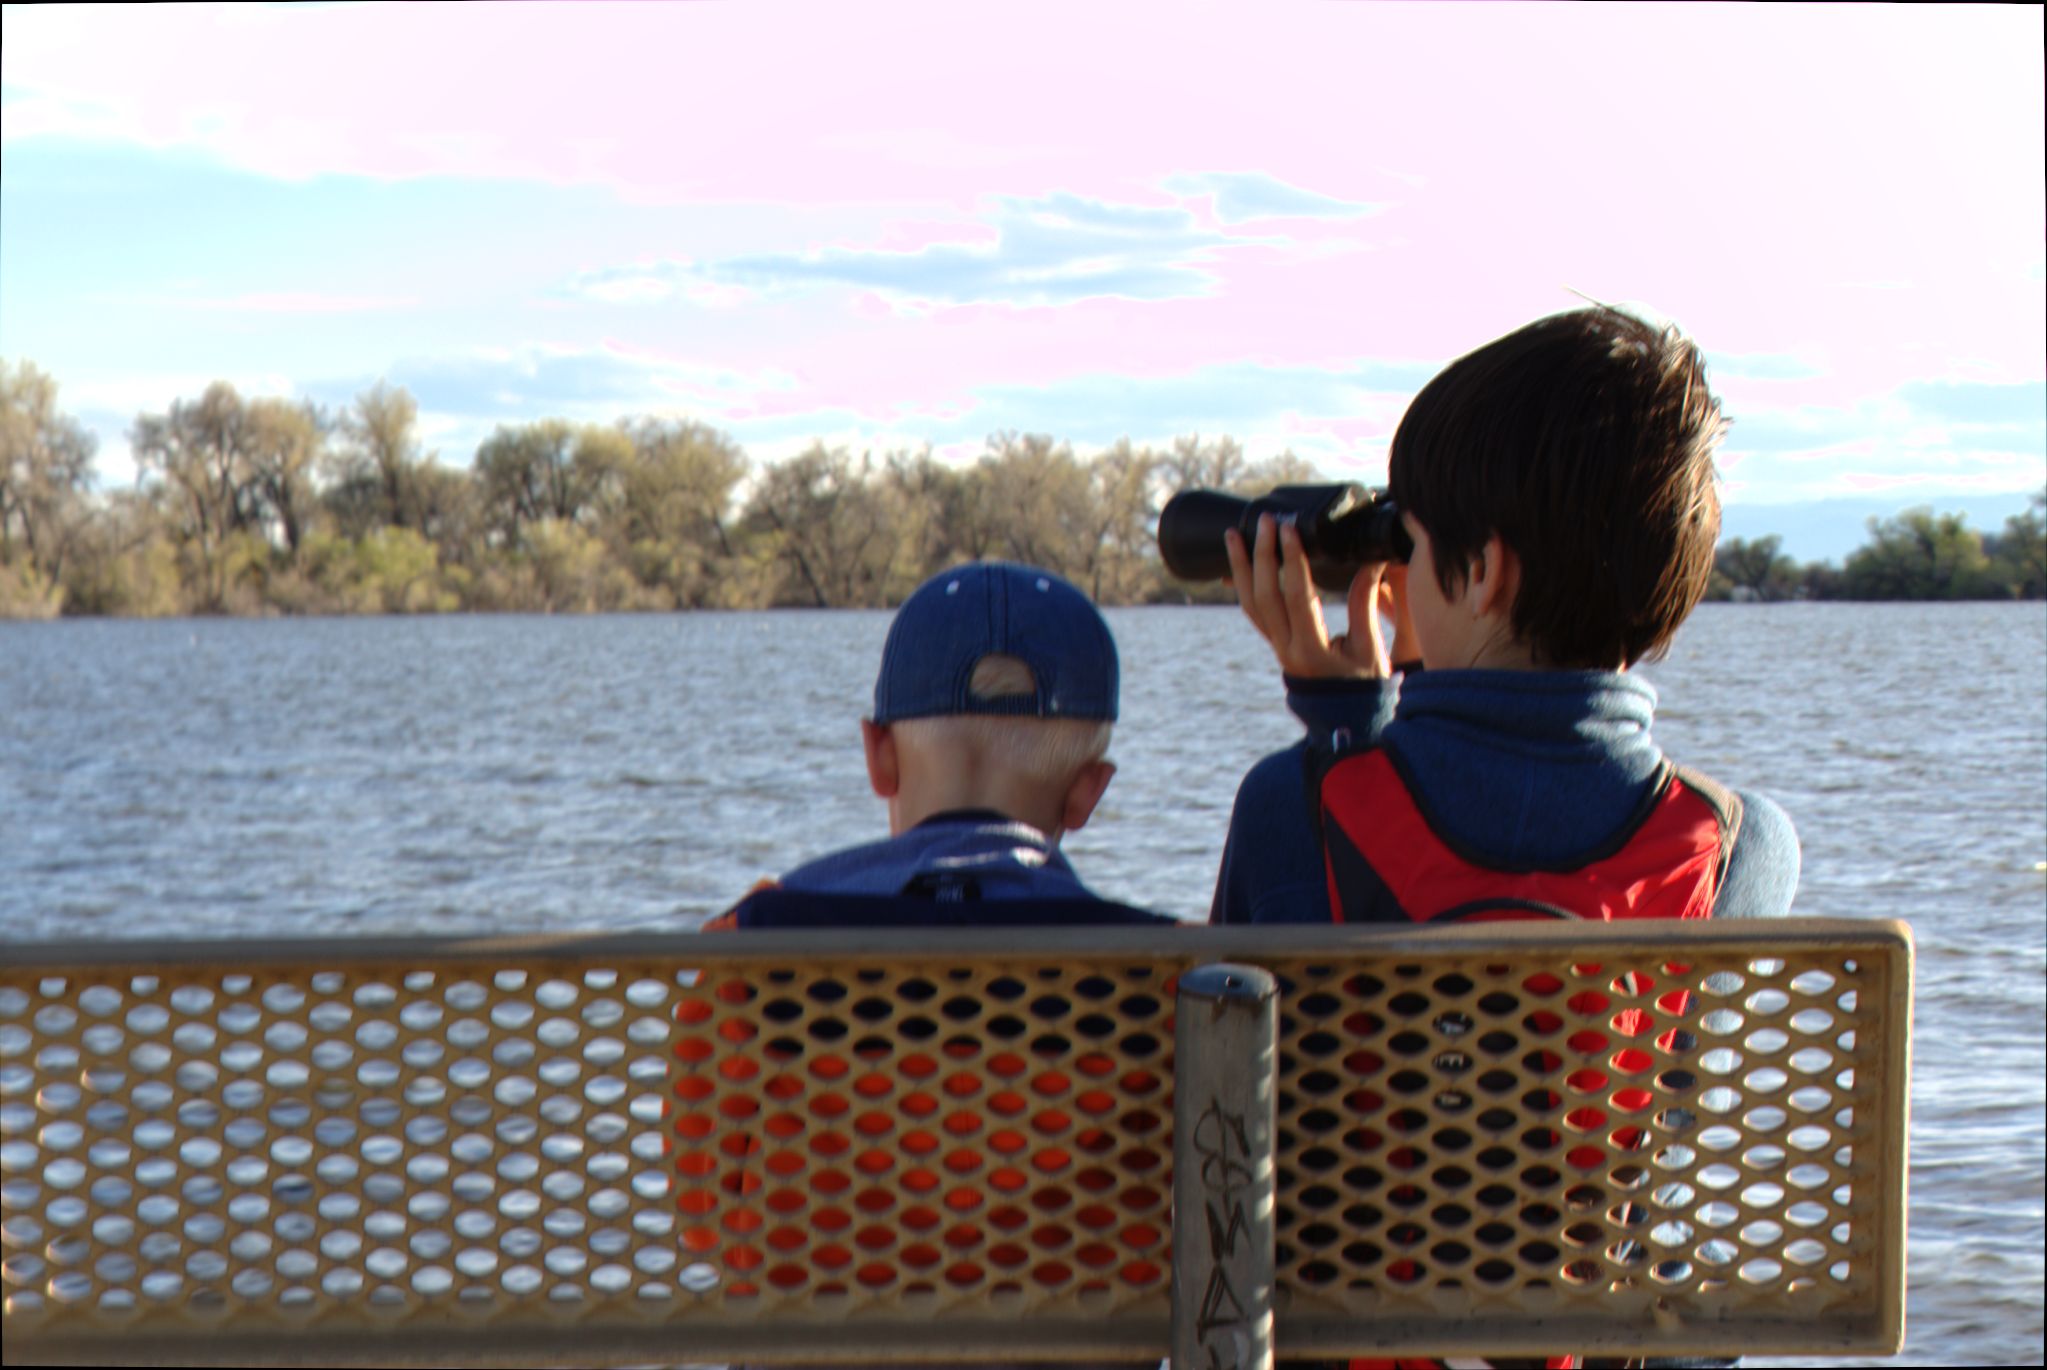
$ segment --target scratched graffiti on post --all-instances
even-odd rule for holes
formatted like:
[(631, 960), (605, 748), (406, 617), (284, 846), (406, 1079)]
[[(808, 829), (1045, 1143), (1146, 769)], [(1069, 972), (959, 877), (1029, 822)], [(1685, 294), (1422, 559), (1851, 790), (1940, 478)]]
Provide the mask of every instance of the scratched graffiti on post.
[(1248, 1254), (1249, 1228), (1243, 1199), (1256, 1177), (1245, 1115), (1225, 1111), (1218, 1100), (1212, 1099), (1196, 1123), (1194, 1142), (1200, 1165), (1211, 1267), (1196, 1319), (1196, 1335), (1207, 1357), (1209, 1370), (1235, 1370), (1252, 1340), (1246, 1333), (1248, 1320), (1243, 1298), (1232, 1279), (1232, 1261), (1242, 1264), (1238, 1249), (1242, 1241)]

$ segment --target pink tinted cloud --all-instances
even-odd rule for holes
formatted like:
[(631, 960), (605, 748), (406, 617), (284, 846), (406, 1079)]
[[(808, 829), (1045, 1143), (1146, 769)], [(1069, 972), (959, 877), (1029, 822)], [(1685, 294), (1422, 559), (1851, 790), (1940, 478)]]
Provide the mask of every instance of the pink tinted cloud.
[[(795, 414), (814, 408), (837, 408), (877, 416), (953, 403), (984, 384), (1041, 385), (1104, 371), (1134, 377), (1176, 375), (1216, 362), (1215, 334), (1231, 332), (1226, 320), (1195, 327), (1205, 301), (1155, 302), (1135, 315), (1120, 301), (1092, 300), (1055, 310), (979, 304), (944, 310), (927, 317), (893, 311), (818, 311), (799, 367), (799, 389), (762, 399), (758, 415)], [(745, 355), (764, 361), (771, 348)], [(1175, 329), (1174, 320), (1185, 319), (1189, 327)]]
[[(943, 198), (965, 205), (988, 193), (1139, 191), (1172, 173), (1256, 169), (1318, 193), (1365, 200), (1452, 197), (1465, 241), (1563, 244), (1587, 236), (1655, 255), (1670, 213), (1748, 240), (1831, 240), (1841, 267), (1895, 276), (1900, 247), (1927, 240), (1942, 251), (1999, 234), (1974, 208), (2037, 206), (2037, 176), (2012, 184), (2013, 152), (2038, 149), (2038, 17), (1980, 8), (1323, 6), (1266, 15), (1209, 5), (1041, 3), (1023, 23), (972, 6), (879, 3), (859, 6), (432, 4), (327, 8), (29, 7), (10, 13), (9, 84), (106, 112), (138, 138), (191, 143), (276, 174), (471, 174), (602, 181), (672, 198), (813, 202)], [(488, 45), (483, 74), (449, 82), (449, 61)]]
[[(1430, 286), (1399, 261), (1361, 252), (1332, 263), (1228, 250), (1213, 253), (1205, 266), (1223, 282), (1211, 295), (1141, 302), (1097, 297), (1054, 308), (997, 303), (911, 307), (879, 292), (818, 290), (788, 303), (781, 328), (720, 331), (719, 352), (739, 366), (785, 364), (799, 377), (795, 390), (763, 398), (759, 414), (788, 414), (822, 406), (878, 415), (948, 403), (987, 385), (1047, 386), (1078, 376), (1107, 373), (1136, 378), (1177, 376), (1222, 362), (1282, 367), (1351, 367), (1366, 360), (1407, 360), (1430, 369), (1531, 317), (1577, 303), (1561, 290), (1528, 293), (1484, 313), (1475, 325), (1430, 300)], [(791, 356), (785, 340), (793, 332), (805, 340), (799, 356)]]
[[(1091, 301), (1060, 310), (1018, 310), (995, 306), (971, 306), (926, 321), (903, 315), (841, 322), (841, 331), (826, 332), (794, 372), (790, 390), (757, 396), (730, 417), (765, 418), (832, 409), (887, 423), (960, 412), (984, 388), (1039, 388), (1053, 395), (1065, 381), (1110, 374), (1136, 385), (1150, 378), (1171, 379), (1218, 364), (1218, 355), (1206, 334), (1241, 335), (1225, 318), (1177, 330), (1148, 311), (1142, 335), (1134, 336), (1116, 301)], [(1326, 432), (1344, 443), (1387, 434), (1410, 397), (1403, 388), (1375, 394), (1360, 388), (1353, 411), (1299, 416), (1292, 430)], [(1276, 348), (1256, 362), (1279, 369), (1299, 367), (1344, 371), (1361, 357), (1334, 359)], [(1152, 307), (1195, 314), (1224, 307), (1226, 302), (1187, 301)], [(1046, 412), (1046, 425), (1085, 421), (1085, 416)], [(1126, 351), (1103, 350), (1100, 340), (1121, 335), (1129, 346)]]
[(1404, 397), (1387, 397), (1370, 405), (1371, 412), (1349, 417), (1323, 415), (1309, 416), (1288, 416), (1281, 426), (1288, 432), (1326, 437), (1345, 447), (1358, 447), (1388, 439), (1404, 408)]
[(833, 241), (830, 246), (844, 250), (914, 253), (936, 246), (960, 246), (994, 248), (1000, 240), (999, 230), (991, 223), (966, 217), (947, 219), (892, 219), (885, 224), (881, 233), (871, 239), (843, 238)]
[[(776, 367), (792, 386), (761, 395), (758, 413), (894, 413), (952, 405), (986, 385), (1047, 385), (1082, 374), (1173, 375), (1229, 362), (1326, 366), (1368, 357), (1438, 363), (1586, 293), (1655, 306), (1716, 352), (1782, 353), (1812, 360), (1819, 376), (1724, 379), (1722, 389), (1749, 407), (1849, 406), (1907, 379), (2028, 380), (2047, 373), (2047, 312), (2037, 274), (2044, 225), (2038, 11), (2011, 7), (1646, 7), (1353, 5), (1260, 12), (1224, 7), (1038, 5), (1025, 23), (974, 7), (874, 4), (860, 6), (560, 5), (10, 9), (4, 65), (10, 144), (48, 128), (193, 149), (269, 175), (492, 176), (605, 185), (633, 200), (820, 208), (905, 206), (878, 234), (817, 229), (810, 247), (901, 252), (992, 240), (991, 198), (1070, 193), (1121, 205), (1189, 205), (1212, 228), (1205, 201), (1165, 190), (1172, 177), (1258, 171), (1309, 192), (1384, 206), (1364, 219), (1280, 221), (1293, 244), (1207, 252), (1213, 295), (1142, 302), (1102, 298), (1054, 307), (928, 305), (830, 285), (720, 315), (715, 360), (745, 374)], [(647, 345), (685, 353), (687, 326), (647, 322)], [(452, 83), (450, 65), (486, 48), (491, 60)]]

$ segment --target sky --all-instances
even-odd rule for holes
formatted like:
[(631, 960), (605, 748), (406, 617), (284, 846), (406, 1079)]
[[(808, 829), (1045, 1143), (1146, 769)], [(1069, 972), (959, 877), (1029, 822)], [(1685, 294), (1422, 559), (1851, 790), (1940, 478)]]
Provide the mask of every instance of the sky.
[(1700, 343), (1733, 426), (1720, 458), (1729, 530), (1799, 524), (1811, 507), (2018, 509), (2047, 482), (2047, 225), (2041, 9), (2031, 6), (1058, 3), (963, 5), (863, 3), (6, 6), (0, 44), (0, 357), (50, 373), (64, 409), (96, 431), (102, 484), (133, 482), (128, 429), (216, 381), (338, 408), (380, 379), (413, 392), (426, 446), (459, 467), (499, 424), (675, 415), (712, 423), (767, 463), (819, 441), (857, 451), (924, 447), (969, 461), (997, 431), (1048, 432), (1086, 456), (1117, 441), (1234, 435), (1254, 459), (1292, 450), (1333, 479), (1382, 480), (1389, 437), (1412, 393), (1449, 360), (1532, 319), (1598, 299), (1676, 323)]

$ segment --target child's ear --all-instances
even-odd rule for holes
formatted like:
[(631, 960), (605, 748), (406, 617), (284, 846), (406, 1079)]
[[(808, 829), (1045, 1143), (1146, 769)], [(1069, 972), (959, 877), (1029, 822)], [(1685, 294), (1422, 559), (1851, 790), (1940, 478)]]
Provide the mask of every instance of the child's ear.
[(1070, 784), (1064, 799), (1061, 815), (1061, 832), (1078, 830), (1087, 822), (1117, 770), (1113, 762), (1102, 760), (1085, 764)]
[(1489, 537), (1480, 554), (1469, 563), (1463, 597), (1467, 606), (1475, 616), (1510, 617), (1518, 592), (1521, 570), (1518, 556), (1497, 532)]
[(885, 800), (894, 798), (899, 793), (901, 780), (899, 759), (893, 735), (889, 727), (863, 719), (861, 725), (863, 748), (871, 787), (876, 796)]

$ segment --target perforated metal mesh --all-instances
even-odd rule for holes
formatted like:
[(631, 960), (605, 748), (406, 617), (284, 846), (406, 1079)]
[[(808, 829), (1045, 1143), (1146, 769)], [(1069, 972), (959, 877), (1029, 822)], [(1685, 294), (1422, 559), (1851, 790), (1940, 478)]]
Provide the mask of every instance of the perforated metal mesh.
[(1170, 967), (1021, 964), (772, 973), (765, 982), (715, 974), (708, 993), (685, 997), (676, 1056), (697, 1069), (675, 1081), (684, 1113), (676, 1123), (682, 1245), (728, 1276), (724, 1297), (843, 1298), (887, 1291), (938, 1305), (965, 1297), (1010, 1296), (1020, 1312), (1073, 1301), (1093, 1312), (1162, 1306), (1170, 1240)]
[(1754, 953), (1736, 948), (1687, 950), (1681, 959), (1645, 948), (1547, 964), (1475, 954), (1358, 966), (1290, 959), (1273, 964), (1288, 984), (1281, 1034), (1279, 1266), (1292, 1345), (1352, 1345), (1361, 1319), (1400, 1339), (1439, 1315), (1447, 1295), (1480, 1323), (1537, 1322), (1560, 1329), (1559, 1349), (1602, 1345), (1616, 1328), (1720, 1319), (1847, 1340), (1866, 1333), (1902, 1258), (1901, 1191), (1886, 1173), (1902, 1163), (1901, 1101), (1892, 1096), (1904, 1046), (1886, 1035), (1905, 1016), (1898, 965), (1866, 948)]
[(1642, 933), (1524, 928), (1488, 939), (1187, 931), (624, 939), (522, 946), (445, 943), (27, 948), (0, 976), (0, 1160), (9, 1356), (263, 1360), (283, 1349), (335, 1359), (708, 1359), (747, 1355), (1159, 1354), (1169, 1318), (1172, 985), (1181, 969), (1217, 958), (1261, 961), (1283, 977), (1279, 1346), (1445, 1350), (1698, 1349), (1702, 1326), (1734, 1344), (1816, 1347), (1883, 1341), (1899, 1285), (1905, 942), (1880, 928), (1851, 943), (1773, 930), (1774, 942), (1688, 944), (1682, 965)]

